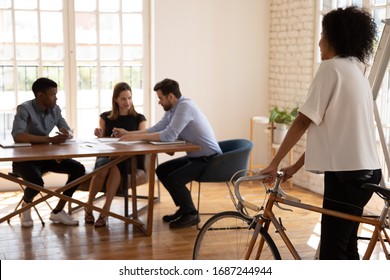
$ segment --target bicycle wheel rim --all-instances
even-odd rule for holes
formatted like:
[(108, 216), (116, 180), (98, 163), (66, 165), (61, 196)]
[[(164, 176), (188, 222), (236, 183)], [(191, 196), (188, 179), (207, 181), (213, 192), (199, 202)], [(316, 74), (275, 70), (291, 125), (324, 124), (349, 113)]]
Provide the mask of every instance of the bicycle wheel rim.
[[(193, 259), (202, 260), (241, 260), (245, 259), (254, 230), (250, 225), (252, 221), (250, 218), (244, 216), (238, 212), (229, 211), (216, 214), (207, 221), (199, 232), (195, 242), (193, 254)], [(280, 259), (280, 255), (273, 241), (266, 231), (261, 230), (251, 254), (250, 253), (249, 259), (257, 259), (266, 260)], [(260, 240), (264, 240), (260, 256), (258, 253), (258, 247)]]

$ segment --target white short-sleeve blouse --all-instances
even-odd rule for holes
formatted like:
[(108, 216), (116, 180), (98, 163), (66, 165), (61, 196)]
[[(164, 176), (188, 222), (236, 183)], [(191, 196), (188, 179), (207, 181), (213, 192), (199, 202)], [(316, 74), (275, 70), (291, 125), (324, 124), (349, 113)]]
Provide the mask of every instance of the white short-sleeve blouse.
[(373, 98), (371, 89), (368, 79), (364, 76), (363, 64), (353, 57), (346, 58), (335, 57), (335, 58), (323, 61), (319, 68), (310, 88), (306, 102), (298, 110), (314, 122), (308, 128), (305, 159), (305, 169), (314, 172), (372, 169), (380, 169), (380, 164), (378, 159), (373, 110)]

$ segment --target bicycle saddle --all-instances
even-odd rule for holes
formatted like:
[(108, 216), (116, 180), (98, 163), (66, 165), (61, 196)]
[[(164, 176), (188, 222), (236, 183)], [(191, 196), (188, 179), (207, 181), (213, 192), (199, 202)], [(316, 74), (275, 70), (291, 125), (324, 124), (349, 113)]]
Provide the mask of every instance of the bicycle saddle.
[(371, 190), (385, 197), (387, 199), (385, 200), (390, 200), (390, 189), (382, 187), (379, 185), (371, 183), (366, 183), (362, 185), (362, 188), (366, 189)]

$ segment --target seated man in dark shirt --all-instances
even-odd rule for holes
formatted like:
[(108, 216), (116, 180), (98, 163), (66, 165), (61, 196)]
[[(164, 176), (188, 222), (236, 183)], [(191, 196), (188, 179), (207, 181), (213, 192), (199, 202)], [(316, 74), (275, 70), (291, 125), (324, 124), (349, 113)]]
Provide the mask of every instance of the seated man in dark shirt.
[[(53, 81), (47, 78), (40, 78), (33, 83), (32, 88), (35, 98), (19, 105), (13, 122), (12, 135), (16, 143), (49, 144), (60, 144), (73, 137), (72, 132), (67, 123), (61, 114), (61, 110), (56, 103), (57, 99), (57, 84)], [(19, 162), (13, 162), (13, 171), (24, 180), (44, 187), (43, 174), (49, 172), (68, 174), (68, 183), (84, 175), (86, 170), (81, 163), (72, 159), (65, 159), (60, 161), (52, 160), (46, 160)], [(66, 200), (60, 200), (50, 215), (50, 220), (56, 223), (61, 223), (67, 225), (78, 225), (78, 221), (69, 216), (63, 209), (66, 204)], [(22, 227), (29, 227), (33, 226), (33, 221), (31, 217), (31, 208), (20, 214)], [(26, 188), (24, 194), (22, 207), (32, 202), (38, 191), (30, 188)], [(63, 192), (64, 195), (71, 197), (78, 186), (77, 186)], [(48, 136), (55, 126), (60, 130), (55, 136)]]

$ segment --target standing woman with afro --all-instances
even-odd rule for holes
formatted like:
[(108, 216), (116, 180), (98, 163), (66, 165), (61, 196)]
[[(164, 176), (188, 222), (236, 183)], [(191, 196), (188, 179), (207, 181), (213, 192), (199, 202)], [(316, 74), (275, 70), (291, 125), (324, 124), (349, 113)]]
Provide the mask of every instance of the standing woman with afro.
[[(286, 179), (290, 178), (304, 165), (307, 171), (324, 174), (324, 186), (323, 207), (329, 209), (356, 215), (362, 215), (364, 207), (372, 197), (372, 192), (361, 188), (364, 183), (380, 183), (381, 173), (376, 144), (373, 110), (373, 97), (370, 84), (364, 72), (366, 63), (372, 54), (376, 33), (376, 25), (370, 14), (364, 10), (352, 6), (344, 9), (340, 8), (332, 11), (325, 15), (322, 22), (322, 31), (319, 43), (322, 62), (309, 89), (307, 99), (299, 109), (299, 115), (291, 126), (277, 153), (266, 168), (260, 171), (261, 174), (270, 174), (269, 182), (274, 180), (281, 161), (307, 130), (306, 151), (295, 164), (283, 169)], [(329, 216), (322, 214), (321, 225), (320, 259), (359, 259), (357, 244), (357, 234), (359, 223)]]

